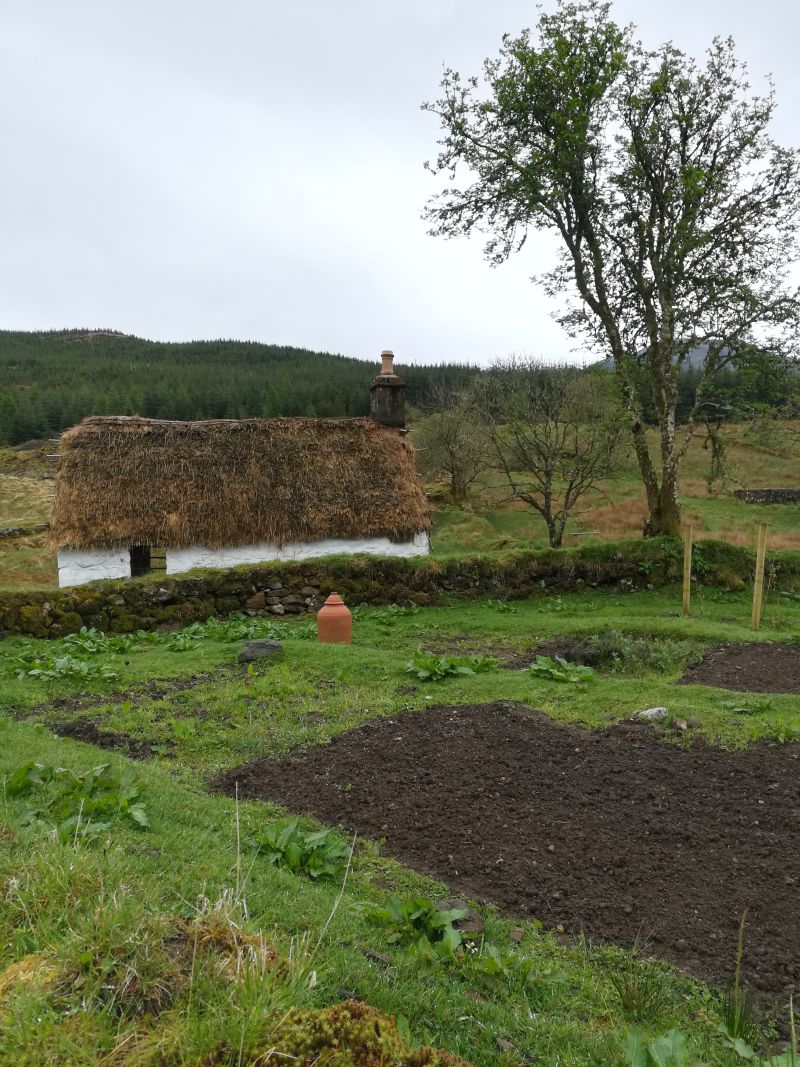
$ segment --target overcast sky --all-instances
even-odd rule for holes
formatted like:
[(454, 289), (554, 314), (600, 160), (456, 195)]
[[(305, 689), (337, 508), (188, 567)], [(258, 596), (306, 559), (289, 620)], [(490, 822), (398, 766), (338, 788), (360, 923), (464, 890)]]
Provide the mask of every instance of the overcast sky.
[[(573, 345), (551, 318), (552, 306), (528, 278), (549, 263), (550, 251), (543, 240), (531, 240), (522, 255), (498, 269), (485, 263), (479, 241), (445, 241), (427, 236), (420, 212), (435, 183), (422, 164), (436, 154), (437, 120), (419, 110), (420, 101), (435, 97), (444, 63), (470, 74), (499, 46), (501, 35), (535, 23), (535, 3), (511, 0), (53, 0), (0, 0), (0, 328), (108, 327), (163, 340), (227, 337), (285, 343), (370, 358), (391, 346), (402, 361), (487, 360), (513, 352), (567, 358)], [(700, 56), (714, 34), (732, 34), (758, 88), (771, 71), (780, 103), (776, 134), (785, 144), (800, 144), (800, 7), (795, 0), (620, 0), (613, 6), (618, 21), (635, 21), (648, 45), (669, 39)]]

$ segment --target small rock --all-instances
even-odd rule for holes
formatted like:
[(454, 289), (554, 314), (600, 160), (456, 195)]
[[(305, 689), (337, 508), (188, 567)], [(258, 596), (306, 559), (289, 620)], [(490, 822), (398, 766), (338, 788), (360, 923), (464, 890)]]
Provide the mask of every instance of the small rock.
[(282, 642), (272, 639), (257, 639), (246, 642), (237, 660), (241, 663), (248, 663), (263, 659), (278, 653), (282, 651)]
[(264, 608), (265, 604), (265, 595), (263, 591), (262, 592), (258, 592), (249, 597), (245, 602), (245, 606), (247, 609), (260, 610)]
[(285, 612), (283, 605), (278, 602), (270, 607), (270, 612), (275, 615), (283, 615)]
[(513, 943), (518, 944), (520, 943), (524, 935), (524, 929), (521, 927), (515, 927), (510, 933), (510, 939)]
[(367, 947), (360, 950), (364, 956), (383, 967), (388, 966), (392, 963), (391, 957), (383, 953), (379, 952)]
[(702, 721), (699, 716), (693, 715), (687, 720), (687, 724), (690, 729), (699, 729), (702, 725)]
[(673, 720), (673, 725), (675, 729), (682, 732), (688, 730), (688, 723), (685, 719), (677, 718)]
[(655, 707), (636, 711), (632, 717), (635, 721), (656, 722), (665, 720), (669, 714), (668, 708), (664, 707)]

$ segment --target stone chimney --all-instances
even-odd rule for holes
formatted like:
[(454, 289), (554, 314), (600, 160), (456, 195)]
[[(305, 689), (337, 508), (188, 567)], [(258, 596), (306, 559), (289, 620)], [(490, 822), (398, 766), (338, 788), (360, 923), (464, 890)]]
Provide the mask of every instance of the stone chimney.
[(393, 361), (394, 357), (392, 350), (384, 350), (381, 354), (381, 369), (370, 388), (371, 397), (370, 410), (371, 418), (377, 422), (401, 430), (405, 428), (405, 381), (394, 373)]

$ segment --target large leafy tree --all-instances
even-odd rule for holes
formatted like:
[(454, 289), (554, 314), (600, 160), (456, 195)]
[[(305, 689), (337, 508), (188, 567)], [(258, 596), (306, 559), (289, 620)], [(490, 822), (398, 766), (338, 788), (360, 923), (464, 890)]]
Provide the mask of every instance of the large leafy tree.
[[(567, 299), (562, 325), (613, 361), (647, 499), (649, 533), (675, 533), (680, 524), (677, 474), (707, 390), (720, 370), (766, 348), (779, 359), (791, 352), (800, 316), (800, 300), (790, 284), (792, 264), (797, 258), (800, 203), (800, 152), (778, 146), (768, 133), (776, 102), (771, 88), (762, 96), (752, 94), (731, 40), (714, 39), (702, 64), (669, 43), (652, 52), (611, 19), (610, 5), (594, 0), (574, 4), (561, 0), (553, 14), (541, 14), (536, 35), (505, 36), (498, 56), (485, 62), (481, 80), (445, 71), (441, 99), (423, 106), (441, 120), (440, 153), (430, 169), (450, 175), (453, 183), (428, 205), (433, 234), (449, 236), (486, 232), (488, 258), (498, 263), (520, 248), (531, 231), (552, 230), (559, 239), (560, 255), (543, 282), (550, 294)], [(695, 399), (684, 425), (677, 426), (678, 379), (691, 351), (704, 353)], [(645, 377), (659, 429), (657, 444), (648, 439), (638, 385)]]

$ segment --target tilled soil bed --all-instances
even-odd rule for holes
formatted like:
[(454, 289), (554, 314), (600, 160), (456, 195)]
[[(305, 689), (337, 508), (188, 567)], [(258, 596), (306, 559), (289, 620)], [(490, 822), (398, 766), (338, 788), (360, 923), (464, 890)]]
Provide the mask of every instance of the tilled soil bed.
[(762, 1001), (782, 1001), (800, 991), (800, 746), (728, 752), (698, 743), (689, 748), (661, 742), (645, 727), (625, 724), (603, 732), (562, 725), (521, 705), (497, 704), (437, 708), (377, 720), (282, 761), (257, 760), (219, 776), (212, 785), (218, 791), (274, 801), (369, 837), (385, 839), (387, 851), (416, 868), (442, 878), (459, 892), (492, 902), (508, 913), (541, 919), (548, 926), (626, 945), (646, 943), (649, 951), (706, 980), (726, 985), (733, 975), (740, 918), (747, 911), (743, 977)]
[(707, 650), (699, 662), (688, 669), (680, 681), (685, 684), (704, 684), (743, 692), (800, 693), (800, 645), (789, 643), (726, 643)]

